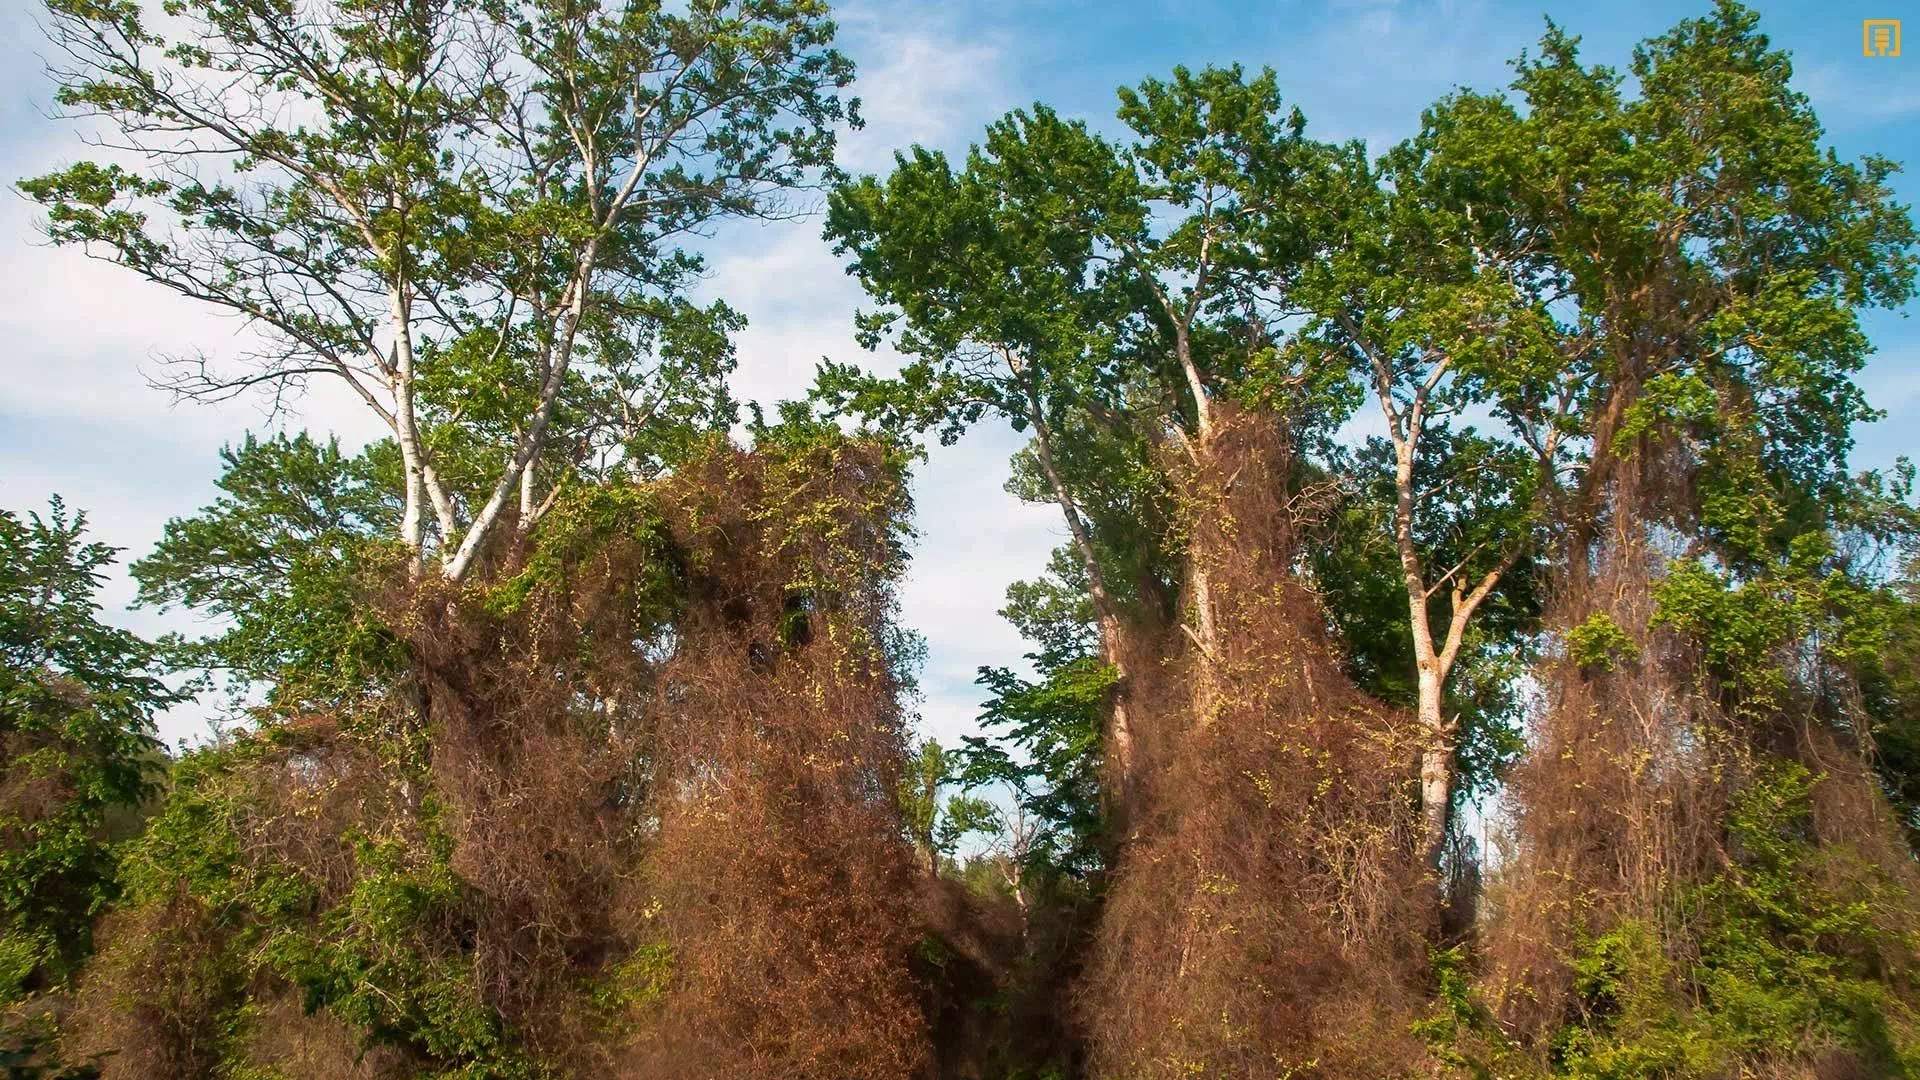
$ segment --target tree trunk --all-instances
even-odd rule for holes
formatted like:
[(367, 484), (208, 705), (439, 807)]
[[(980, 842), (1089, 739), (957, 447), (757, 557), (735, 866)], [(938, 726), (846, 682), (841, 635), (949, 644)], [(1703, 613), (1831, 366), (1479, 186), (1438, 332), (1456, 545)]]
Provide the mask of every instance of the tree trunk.
[(1109, 747), (1114, 767), (1119, 779), (1119, 803), (1126, 806), (1131, 800), (1131, 786), (1136, 767), (1136, 751), (1128, 704), (1129, 683), (1120, 626), (1116, 617), (1109, 613), (1099, 618), (1102, 660), (1115, 671), (1115, 685), (1110, 697), (1111, 718), (1109, 732)]
[(1443, 680), (1438, 672), (1424, 665), (1419, 677), (1418, 720), (1427, 740), (1421, 755), (1421, 813), (1423, 829), (1421, 853), (1425, 866), (1438, 873), (1444, 851), (1451, 812), (1451, 797), (1454, 778), (1454, 748), (1451, 730), (1443, 718), (1442, 707)]
[(1211, 441), (1213, 429), (1209, 399), (1206, 394), (1204, 380), (1192, 357), (1190, 333), (1184, 324), (1176, 322), (1176, 354), (1194, 400), (1196, 428), (1196, 437), (1203, 448)]
[[(1187, 575), (1193, 622), (1191, 626), (1183, 624), (1197, 648), (1195, 707), (1197, 725), (1204, 728), (1212, 722), (1216, 710), (1217, 688), (1218, 635), (1211, 589), (1210, 562), (1221, 553), (1209, 550), (1203, 538), (1206, 531), (1194, 527), (1187, 555)], [(1199, 491), (1209, 493), (1217, 471), (1212, 454), (1212, 428), (1205, 396), (1196, 396), (1196, 412), (1200, 419), (1200, 433), (1188, 451)], [(1224, 505), (1191, 508), (1188, 512), (1223, 516), (1227, 511)], [(1192, 372), (1195, 394), (1201, 394), (1197, 372)], [(1225, 489), (1207, 496), (1225, 501)]]
[(1214, 618), (1209, 573), (1199, 561), (1205, 557), (1203, 553), (1189, 553), (1192, 564), (1189, 571), (1195, 621), (1198, 626), (1193, 638), (1198, 652), (1196, 700), (1197, 724), (1203, 728), (1212, 723), (1216, 701), (1216, 667), (1217, 632)]
[(535, 469), (531, 465), (521, 471), (519, 497), (518, 530), (523, 533), (530, 529), (535, 504), (534, 493)]
[(403, 282), (394, 284), (389, 293), (390, 315), (394, 337), (394, 364), (390, 379), (390, 388), (394, 401), (394, 433), (402, 454), (405, 486), (401, 538), (413, 556), (412, 574), (417, 578), (424, 567), (424, 517), (426, 497), (425, 456), (417, 424), (414, 397), (415, 374), (410, 322), (410, 306)]
[(545, 374), (538, 402), (512, 456), (486, 502), (475, 511), (461, 544), (442, 565), (445, 578), (456, 583), (464, 578), (504, 508), (517, 496), (524, 474), (536, 468), (570, 364), (575, 340), (585, 314), (594, 275), (599, 240), (590, 240), (581, 253), (557, 340), (548, 346), (548, 357), (540, 368)]

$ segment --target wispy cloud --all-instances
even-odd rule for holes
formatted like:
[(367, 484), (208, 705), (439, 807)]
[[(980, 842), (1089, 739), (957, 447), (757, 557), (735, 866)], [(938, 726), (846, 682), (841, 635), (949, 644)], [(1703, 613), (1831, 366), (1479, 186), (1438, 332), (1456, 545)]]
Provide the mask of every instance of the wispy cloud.
[(927, 9), (916, 5), (860, 5), (841, 15), (850, 44), (863, 65), (857, 89), (866, 126), (845, 139), (841, 162), (850, 171), (879, 171), (888, 167), (895, 151), (916, 143), (950, 149), (965, 145), (987, 122), (1017, 103), (1018, 80), (1008, 65), (1007, 47), (992, 36), (973, 36), (957, 23), (953, 7)]
[[(929, 653), (922, 681), (924, 730), (950, 744), (972, 729), (979, 696), (973, 680), (980, 664), (1014, 664), (1024, 650), (1016, 633), (998, 614), (1008, 582), (1035, 572), (1056, 542), (1057, 515), (1022, 504), (1003, 491), (1010, 453), (1024, 441), (1002, 425), (987, 424), (954, 447), (939, 449), (914, 478), (920, 539), (902, 597), (904, 621), (925, 636)], [(989, 30), (963, 26), (953, 7), (864, 3), (840, 11), (844, 46), (860, 66), (858, 93), (867, 125), (844, 139), (840, 160), (849, 171), (885, 171), (895, 151), (917, 143), (958, 152), (1019, 98), (1021, 81), (1009, 66), (1010, 52)], [(818, 218), (728, 228), (709, 249), (711, 273), (701, 293), (725, 300), (748, 317), (749, 327), (738, 339), (740, 366), (733, 383), (737, 396), (766, 405), (806, 393), (820, 358), (858, 362), (880, 372), (895, 370), (899, 358), (890, 352), (866, 353), (853, 341), (853, 316), (868, 301), (821, 236)]]
[(1803, 65), (1796, 73), (1796, 85), (1807, 95), (1828, 127), (1842, 130), (1920, 117), (1920, 72), (1897, 61), (1852, 58), (1848, 61)]

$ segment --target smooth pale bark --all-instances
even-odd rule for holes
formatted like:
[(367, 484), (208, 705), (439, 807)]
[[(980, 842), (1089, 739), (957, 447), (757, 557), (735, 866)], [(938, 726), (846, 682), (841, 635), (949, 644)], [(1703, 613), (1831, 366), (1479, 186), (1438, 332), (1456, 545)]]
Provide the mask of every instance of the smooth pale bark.
[[(1445, 851), (1456, 778), (1455, 756), (1458, 719), (1444, 717), (1444, 692), (1474, 615), (1520, 555), (1520, 546), (1511, 544), (1491, 570), (1470, 588), (1464, 584), (1464, 565), (1451, 568), (1431, 584), (1415, 538), (1416, 497), (1414, 471), (1431, 395), (1445, 377), (1452, 360), (1442, 355), (1432, 365), (1403, 410), (1395, 403), (1393, 370), (1385, 358), (1367, 342), (1352, 319), (1342, 319), (1343, 326), (1374, 366), (1375, 388), (1395, 453), (1395, 490), (1394, 535), (1408, 603), (1410, 633), (1417, 673), (1416, 713), (1424, 742), (1420, 758), (1421, 860), (1437, 874)], [(1429, 603), (1435, 591), (1448, 588), (1452, 605), (1444, 639), (1436, 641)]]
[(424, 554), (425, 457), (416, 418), (414, 395), (415, 374), (410, 301), (404, 282), (398, 282), (390, 290), (390, 315), (392, 323), (394, 361), (390, 378), (390, 391), (394, 399), (393, 430), (401, 452), (404, 472), (404, 505), (400, 539), (414, 555), (416, 576)]
[(1195, 704), (1198, 724), (1203, 728), (1211, 724), (1216, 710), (1217, 688), (1216, 658), (1217, 638), (1209, 574), (1199, 558), (1190, 553), (1189, 580), (1195, 625), (1182, 624), (1182, 628), (1194, 642), (1199, 654), (1196, 677)]
[(457, 522), (453, 503), (432, 463), (429, 455), (422, 468), (422, 479), (441, 530), (441, 535), (450, 537), (456, 533)]
[(519, 498), (516, 529), (523, 533), (531, 527), (535, 507), (534, 492), (535, 468), (522, 469), (519, 485)]
[[(188, 214), (179, 227), (199, 240), (106, 238), (118, 261), (164, 287), (255, 320), (281, 338), (258, 370), (240, 377), (211, 373), (204, 362), (174, 384), (182, 395), (219, 399), (255, 385), (293, 386), (315, 374), (337, 375), (381, 418), (398, 446), (403, 478), (400, 532), (416, 582), (433, 562), (450, 582), (465, 578), (512, 506), (525, 530), (553, 504), (537, 490), (580, 329), (612, 274), (658, 283), (645, 239), (613, 261), (605, 258), (623, 224), (647, 214), (664, 214), (661, 242), (713, 220), (774, 212), (760, 199), (798, 179), (814, 152), (785, 134), (825, 135), (821, 98), (842, 86), (811, 11), (785, 16), (746, 5), (607, 28), (571, 9), (534, 32), (492, 20), (438, 19), (435, 10), (385, 5), (369, 25), (401, 34), (402, 52), (372, 59), (364, 86), (335, 80), (339, 32), (361, 23), (324, 10), (309, 27), (275, 8), (245, 27), (226, 26), (217, 4), (188, 5), (212, 51), (197, 60), (180, 58), (98, 5), (55, 6), (49, 31), (72, 65), (56, 74), (73, 85), (114, 88), (100, 111), (173, 180), (206, 155), (231, 155), (284, 171), (286, 189), (266, 173), (261, 195), (218, 200), (219, 213)], [(459, 422), (419, 401), (419, 365), (437, 363), (423, 345), (492, 336), (495, 362), (515, 342), (540, 341), (528, 373), (534, 396), (476, 502), (467, 502), (435, 469), (436, 427)], [(427, 251), (464, 205), (437, 206), (445, 185), (467, 179), (517, 231), (530, 227), (539, 256), (521, 270), (496, 267), (483, 247), (453, 258)], [(327, 99), (309, 139), (288, 136), (280, 103), (289, 92)], [(696, 191), (654, 163), (678, 155), (715, 166)], [(631, 106), (601, 100), (596, 87), (634, 64)], [(510, 208), (524, 196), (555, 207), (559, 230)], [(740, 54), (738, 40), (772, 34), (769, 49)], [(347, 139), (342, 124), (375, 126), (372, 135)], [(715, 152), (719, 132), (740, 145)]]
[(1454, 726), (1443, 722), (1442, 695), (1443, 680), (1431, 671), (1423, 670), (1420, 674), (1418, 717), (1423, 731), (1430, 735), (1422, 751), (1420, 775), (1422, 834), (1422, 859), (1425, 865), (1438, 872), (1444, 851), (1450, 818), (1454, 776)]
[[(1189, 552), (1188, 573), (1194, 622), (1181, 627), (1196, 644), (1199, 657), (1195, 701), (1198, 723), (1203, 728), (1212, 722), (1216, 709), (1218, 639), (1207, 557), (1205, 552)], [(1181, 440), (1196, 470), (1203, 471), (1212, 464), (1214, 426), (1203, 380), (1192, 358), (1190, 337), (1185, 321), (1176, 324), (1176, 351), (1194, 399), (1197, 439), (1193, 441)], [(1188, 314), (1189, 321), (1197, 309), (1197, 302)]]
[(1425, 572), (1415, 544), (1413, 530), (1414, 496), (1412, 472), (1419, 439), (1418, 412), (1408, 417), (1404, 429), (1393, 416), (1390, 391), (1382, 394), (1396, 453), (1396, 500), (1394, 530), (1407, 595), (1411, 636), (1417, 672), (1417, 716), (1425, 743), (1422, 751), (1420, 780), (1422, 832), (1421, 853), (1424, 864), (1437, 871), (1442, 857), (1451, 810), (1454, 765), (1453, 726), (1444, 722), (1443, 709), (1445, 685), (1459, 644), (1458, 640), (1449, 641), (1444, 660), (1435, 647), (1430, 620)]
[(1115, 763), (1121, 774), (1123, 793), (1131, 791), (1137, 763), (1135, 743), (1128, 697), (1130, 689), (1122, 635), (1117, 618), (1109, 617), (1101, 620), (1101, 642), (1102, 658), (1115, 671), (1115, 686), (1111, 700), (1112, 717), (1110, 729), (1111, 742)]
[(1013, 812), (999, 811), (999, 831), (1006, 839), (1003, 847), (998, 853), (1001, 872), (1020, 914), (1020, 939), (1024, 951), (1030, 926), (1029, 900), (1024, 885), (1024, 868), (1033, 849), (1034, 829), (1027, 816), (1026, 807), (1015, 792)]
[[(447, 560), (444, 570), (447, 579), (459, 582), (472, 564), (481, 547), (544, 446), (550, 424), (571, 363), (575, 343), (591, 289), (600, 244), (597, 237), (587, 242), (579, 257), (565, 300), (561, 331), (556, 340), (542, 351), (540, 370), (545, 374), (535, 412), (486, 502), (476, 512), (458, 549)], [(630, 180), (608, 214), (603, 230), (610, 228), (636, 180)]]
[[(1216, 670), (1218, 641), (1211, 591), (1210, 576), (1204, 554), (1190, 553), (1189, 572), (1196, 630), (1183, 626), (1194, 640), (1199, 652), (1196, 704), (1199, 724), (1203, 727), (1211, 723), (1215, 711), (1217, 676)], [(1197, 440), (1187, 446), (1195, 469), (1203, 469), (1211, 463), (1215, 430), (1203, 378), (1192, 356), (1190, 326), (1199, 309), (1201, 290), (1206, 280), (1208, 267), (1204, 260), (1208, 245), (1203, 240), (1201, 265), (1196, 281), (1193, 297), (1185, 312), (1176, 314), (1170, 304), (1168, 310), (1175, 320), (1175, 351), (1193, 399)]]
[(1192, 357), (1190, 324), (1199, 307), (1197, 301), (1182, 321), (1176, 323), (1176, 353), (1195, 404), (1196, 428), (1199, 440), (1203, 446), (1210, 443), (1213, 433), (1209, 402), (1206, 393), (1203, 378)]

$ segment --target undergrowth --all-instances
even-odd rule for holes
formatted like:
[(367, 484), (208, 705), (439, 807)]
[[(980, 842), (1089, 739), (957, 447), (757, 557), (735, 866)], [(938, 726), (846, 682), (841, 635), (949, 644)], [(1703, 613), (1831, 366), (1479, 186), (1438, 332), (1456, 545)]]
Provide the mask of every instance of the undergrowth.
[[(1734, 798), (1728, 818), (1730, 862), (1712, 879), (1678, 890), (1669, 904), (1649, 919), (1623, 919), (1577, 943), (1568, 961), (1575, 977), (1572, 1017), (1530, 1048), (1511, 1038), (1481, 998), (1466, 957), (1456, 949), (1435, 956), (1437, 1008), (1415, 1028), (1441, 1061), (1475, 1079), (1574, 1077), (1583, 1080), (1695, 1080), (1755, 1076), (1920, 1076), (1920, 1027), (1913, 982), (1920, 950), (1903, 890), (1860, 852), (1811, 840), (1812, 804), (1820, 779), (1798, 763), (1775, 761), (1760, 769)], [(1693, 942), (1692, 950), (1675, 954), (1674, 941)]]

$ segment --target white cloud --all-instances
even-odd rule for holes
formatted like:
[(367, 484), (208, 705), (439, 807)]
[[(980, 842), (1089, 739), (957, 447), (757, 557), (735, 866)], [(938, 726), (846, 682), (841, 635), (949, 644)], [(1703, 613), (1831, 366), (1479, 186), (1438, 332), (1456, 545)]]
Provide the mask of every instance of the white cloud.
[[(177, 404), (147, 382), (165, 356), (203, 351), (216, 358), (237, 356), (248, 343), (243, 327), (117, 267), (47, 245), (39, 231), (37, 207), (21, 195), (0, 196), (0, 362), (7, 392), (0, 400), (0, 506), (18, 512), (42, 511), (53, 493), (88, 515), (92, 537), (123, 550), (121, 564), (108, 576), (100, 596), (106, 619), (147, 636), (200, 629), (193, 613), (127, 609), (135, 593), (124, 563), (148, 552), (169, 517), (190, 513), (213, 498), (218, 447), (267, 424), (262, 399), (244, 398), (218, 405)], [(0, 178), (40, 175), (82, 156), (88, 150), (63, 123), (48, 121), (25, 103), (46, 95), (38, 61), (25, 51), (33, 39), (31, 26), (16, 12), (0, 54), (0, 90), (10, 106), (0, 114)], [(376, 434), (377, 423), (336, 387), (318, 386), (281, 423), (341, 434), (346, 442), (358, 443)], [(203, 734), (208, 710), (191, 704), (162, 717), (161, 733), (167, 740)]]
[(1920, 342), (1909, 328), (1885, 318), (1869, 322), (1869, 330), (1884, 347), (1859, 379), (1870, 405), (1887, 413), (1884, 419), (1855, 429), (1856, 446), (1849, 462), (1856, 468), (1887, 468), (1900, 456), (1920, 457), (1912, 432), (1912, 417), (1920, 413)]
[(981, 665), (1024, 667), (1020, 657), (1031, 648), (997, 612), (1004, 605), (1007, 584), (1039, 574), (1050, 551), (1066, 539), (1059, 512), (1049, 507), (1022, 504), (1003, 491), (1011, 453), (1025, 441), (1003, 424), (983, 425), (953, 447), (937, 448), (916, 477), (915, 489), (921, 537), (901, 596), (905, 622), (926, 636), (930, 651), (922, 683), (927, 698), (922, 710), (924, 732), (952, 747), (962, 733), (972, 733), (981, 691), (972, 684)]
[[(1288, 100), (1300, 102), (1320, 137), (1364, 136), (1377, 149), (1412, 132), (1423, 104), (1459, 83), (1492, 90), (1509, 80), (1504, 61), (1537, 38), (1542, 23), (1531, 11), (1515, 19), (1485, 0), (1344, 0), (1331, 5), (1280, 5), (1227, 13), (1221, 4), (1212, 27), (1195, 26), (1190, 5), (1167, 3), (1160, 26), (1191, 30), (1077, 55), (1075, 33), (1097, 31), (1094, 21), (1041, 27), (1043, 19), (1106, 21), (1117, 13), (1091, 4), (937, 4), (924, 0), (856, 0), (838, 11), (842, 48), (856, 60), (867, 127), (846, 137), (841, 161), (852, 171), (883, 171), (895, 150), (917, 143), (957, 153), (1009, 107), (1029, 101), (1035, 79), (1070, 116), (1081, 110), (1099, 127), (1112, 124), (1112, 85), (1209, 59), (1274, 65)], [(116, 269), (36, 244), (29, 202), (0, 196), (0, 366), (7, 388), (0, 402), (0, 506), (30, 510), (55, 490), (91, 513), (97, 536), (138, 556), (155, 541), (165, 520), (211, 500), (218, 446), (263, 423), (258, 402), (175, 406), (142, 377), (157, 355), (201, 348), (230, 357), (245, 344), (234, 325)], [(948, 743), (971, 728), (980, 694), (971, 681), (979, 664), (1016, 664), (1025, 646), (998, 613), (1008, 581), (1037, 573), (1062, 535), (1057, 512), (1020, 504), (1001, 490), (1019, 435), (987, 423), (953, 447), (937, 447), (915, 479), (921, 537), (903, 594), (905, 620), (927, 637), (925, 729)], [(741, 339), (737, 394), (767, 404), (804, 393), (821, 356), (890, 368), (894, 357), (860, 353), (850, 331), (864, 296), (820, 238), (817, 218), (731, 227), (708, 246), (713, 273), (701, 292), (726, 299), (751, 319)], [(80, 155), (84, 147), (36, 111), (47, 96), (26, 4), (0, 5), (0, 179), (36, 174)], [(1884, 68), (1808, 65), (1800, 80), (1830, 124), (1880, 130), (1920, 108), (1912, 77)], [(1860, 464), (1880, 464), (1909, 449), (1897, 424), (1920, 407), (1914, 349), (1893, 347), (1868, 372), (1868, 393), (1894, 418), (1861, 431)], [(377, 423), (338, 389), (321, 388), (287, 422), (359, 441), (378, 433)], [(121, 612), (133, 589), (122, 574), (105, 589), (110, 616), (143, 633), (195, 628), (190, 613)], [(1197, 37), (1211, 37), (1231, 17), (1231, 47), (1213, 57), (1192, 55)], [(187, 710), (168, 719), (168, 737), (200, 732), (201, 715)], [(1380, 430), (1378, 414), (1369, 407), (1345, 428), (1354, 437)], [(1631, 28), (1582, 18), (1579, 28), (1611, 40)], [(1595, 39), (1591, 57), (1617, 61), (1623, 50)], [(1877, 338), (1911, 340), (1910, 332), (1889, 322)]]
[[(958, 41), (951, 28), (938, 32), (925, 30), (899, 31), (863, 27), (869, 20), (854, 17), (862, 54), (881, 58), (863, 70), (857, 89), (866, 126), (846, 139), (841, 162), (850, 171), (881, 171), (890, 165), (893, 153), (915, 143), (947, 149), (967, 145), (987, 122), (1006, 112), (1013, 99), (1002, 47), (990, 41)], [(897, 12), (888, 21), (898, 21)]]

